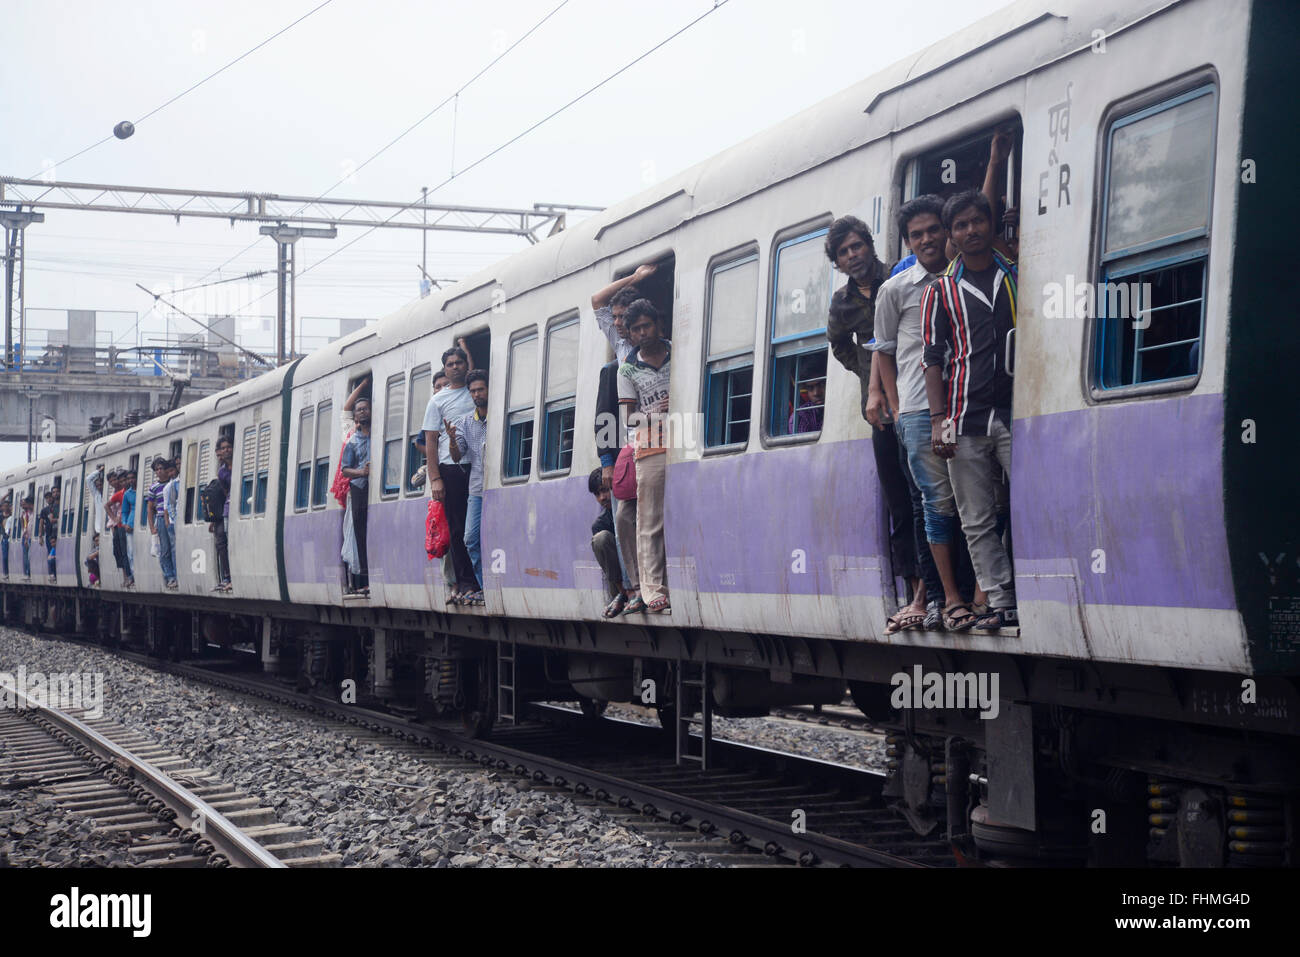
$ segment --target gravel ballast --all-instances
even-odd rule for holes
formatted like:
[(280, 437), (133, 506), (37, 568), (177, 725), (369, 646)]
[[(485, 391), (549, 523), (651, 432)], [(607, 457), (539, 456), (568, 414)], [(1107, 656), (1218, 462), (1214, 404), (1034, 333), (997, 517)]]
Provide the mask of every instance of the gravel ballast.
[[(0, 627), (0, 671), (13, 672), (21, 663), (29, 672), (103, 673), (104, 717), (142, 733), (276, 810), (281, 823), (303, 825), (323, 839), (327, 850), (342, 854), (344, 866), (508, 867), (527, 866), (686, 867), (711, 865), (706, 857), (673, 849), (625, 827), (597, 807), (582, 806), (565, 794), (519, 786), (512, 775), (460, 765), (440, 756), (418, 757), (333, 728), (327, 723), (229, 692), (153, 671), (95, 649)], [(121, 863), (117, 858), (73, 856), (53, 863)], [(71, 842), (78, 835), (55, 833), (56, 844)], [(41, 801), (37, 794), (19, 799)]]

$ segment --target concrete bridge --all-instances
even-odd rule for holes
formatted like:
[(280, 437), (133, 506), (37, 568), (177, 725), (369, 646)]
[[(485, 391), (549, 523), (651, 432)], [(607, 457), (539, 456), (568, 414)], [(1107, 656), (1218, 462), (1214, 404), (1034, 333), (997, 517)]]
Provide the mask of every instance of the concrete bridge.
[(18, 371), (0, 369), (0, 441), (77, 442), (97, 433), (135, 425), (169, 409), (221, 391), (266, 369), (235, 358), (194, 349), (182, 360), (172, 349), (162, 362), (172, 374), (146, 374), (155, 370), (127, 357), (108, 354), (101, 356), (55, 355), (45, 366), (29, 365)]

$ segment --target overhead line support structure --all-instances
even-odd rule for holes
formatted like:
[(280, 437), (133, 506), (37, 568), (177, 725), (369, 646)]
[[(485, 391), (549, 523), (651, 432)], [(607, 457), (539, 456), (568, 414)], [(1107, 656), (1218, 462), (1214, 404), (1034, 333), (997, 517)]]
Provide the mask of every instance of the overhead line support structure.
[[(286, 315), (291, 326), (297, 309), (291, 304), (293, 244), (302, 237), (334, 238), (338, 226), (445, 231), (518, 236), (533, 244), (564, 229), (568, 212), (597, 212), (603, 207), (539, 202), (531, 208), (429, 204), (426, 198), (410, 203), (267, 193), (185, 189), (34, 180), (0, 175), (0, 217), (29, 217), (27, 222), (42, 222), (45, 216), (36, 209), (127, 213), (191, 218), (263, 223), (262, 233), (277, 241), (278, 299), (277, 355), (282, 363), (293, 353), (293, 329), (286, 349)], [(11, 230), (5, 218), (6, 293), (13, 288), (12, 271), (15, 258), (19, 265), (18, 290), (21, 295), (21, 231), (26, 223)], [(6, 323), (6, 364), (13, 362), (11, 327)], [(6, 318), (11, 314), (13, 295), (6, 298)]]

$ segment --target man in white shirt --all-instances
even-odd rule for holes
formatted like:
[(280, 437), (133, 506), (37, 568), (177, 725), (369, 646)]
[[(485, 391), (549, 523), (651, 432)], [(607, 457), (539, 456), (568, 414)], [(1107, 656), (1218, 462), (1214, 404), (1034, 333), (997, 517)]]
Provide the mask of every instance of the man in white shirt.
[(466, 385), (468, 359), (464, 349), (453, 346), (442, 355), (443, 370), (447, 378), (447, 386), (430, 397), (423, 424), (426, 458), (429, 468), (429, 483), (431, 498), (444, 503), (451, 537), (450, 550), (456, 581), (451, 597), (453, 605), (463, 597), (478, 591), (478, 584), (464, 539), (469, 493), (468, 468), (457, 463), (452, 454), (449, 436), (444, 436), (447, 422), (455, 422), (474, 411), (475, 406)]

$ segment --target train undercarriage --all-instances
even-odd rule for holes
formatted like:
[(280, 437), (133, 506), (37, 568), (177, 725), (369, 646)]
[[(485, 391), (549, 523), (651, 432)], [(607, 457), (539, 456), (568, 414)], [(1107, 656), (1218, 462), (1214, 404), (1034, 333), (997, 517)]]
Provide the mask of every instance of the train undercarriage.
[[(752, 717), (786, 706), (838, 704), (846, 695), (885, 737), (887, 768), (882, 795), (919, 835), (946, 839), (962, 861), (986, 866), (1239, 867), (1295, 865), (1300, 831), (1300, 738), (1295, 684), (1288, 679), (1076, 663), (800, 639), (565, 622), (520, 621), (370, 609), (292, 608), (269, 602), (255, 614), (230, 614), (219, 600), (56, 594), (34, 586), (0, 589), (4, 623), (86, 638), (172, 660), (218, 660), (230, 666), (263, 671), (300, 690), (428, 718), (458, 716), (471, 734), (490, 735), (495, 724), (520, 720), (531, 702), (576, 702), (593, 719), (612, 701), (654, 709), (680, 760), (707, 761), (713, 716)], [(978, 682), (991, 674), (1001, 679), (991, 688)], [(952, 690), (969, 694), (954, 703)]]

